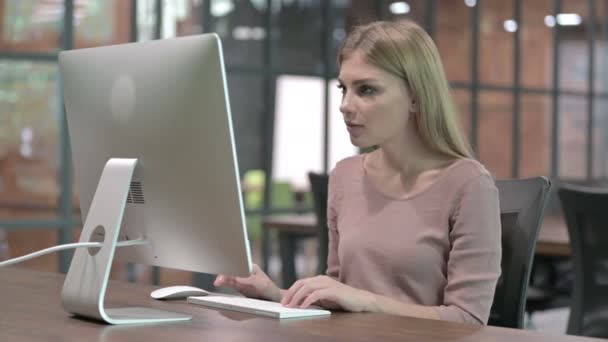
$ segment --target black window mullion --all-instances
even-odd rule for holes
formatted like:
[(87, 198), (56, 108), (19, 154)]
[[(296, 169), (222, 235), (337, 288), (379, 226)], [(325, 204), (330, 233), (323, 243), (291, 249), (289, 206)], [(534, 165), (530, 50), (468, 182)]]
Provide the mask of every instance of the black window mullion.
[(437, 4), (437, 0), (427, 0), (425, 4), (426, 4), (425, 11), (425, 29), (429, 35), (433, 38), (435, 34), (436, 24), (435, 19), (436, 15)]
[(131, 0), (130, 13), (130, 42), (136, 42), (138, 39), (138, 21), (137, 23), (138, 17), (138, 8), (137, 4), (138, 0)]
[(513, 35), (514, 53), (514, 71), (513, 100), (512, 145), (512, 166), (511, 175), (514, 179), (519, 177), (520, 161), (520, 140), (521, 136), (520, 127), (521, 101), (521, 50), (522, 8), (522, 0), (514, 0), (514, 20), (518, 26)]
[[(602, 147), (599, 160), (598, 162), (600, 167), (600, 177), (604, 178), (608, 176), (606, 172), (606, 162), (608, 143), (608, 137), (606, 133), (602, 133)], [(608, 0), (604, 0), (604, 20), (600, 21), (601, 25), (601, 29), (603, 34), (603, 40), (606, 41), (608, 40), (608, 20), (605, 19), (608, 18)], [(608, 132), (608, 121), (604, 118), (602, 121), (602, 132)], [(608, 54), (604, 48), (603, 51), (603, 61), (608, 61)], [(596, 92), (595, 95), (595, 100), (600, 98)], [(601, 108), (606, 108), (604, 103)]]
[(587, 128), (586, 157), (587, 179), (593, 178), (593, 171), (594, 161), (593, 157), (594, 153), (594, 116), (595, 89), (594, 85), (595, 77), (595, 13), (596, 9), (595, 0), (587, 0), (588, 6), (587, 36), (588, 50), (588, 84), (587, 107), (587, 117), (588, 115)]
[[(58, 87), (59, 106), (58, 110), (60, 114), (58, 120), (59, 150), (59, 184), (60, 188), (59, 209), (60, 220), (64, 221), (68, 221), (72, 220), (72, 190), (72, 181), (73, 177), (71, 159), (71, 152), (66, 115), (63, 103), (63, 91), (61, 87)], [(72, 50), (74, 43), (74, 0), (66, 0), (64, 3), (64, 11), (62, 37), (62, 50)], [(59, 254), (59, 271), (65, 274), (70, 266), (72, 252), (68, 251), (61, 251)], [(72, 242), (72, 225), (62, 225), (58, 233), (59, 237), (59, 243), (63, 244)]]
[[(263, 74), (264, 102), (263, 106), (265, 115), (264, 126), (263, 143), (262, 147), (263, 151), (263, 167), (265, 171), (266, 177), (264, 186), (263, 215), (268, 215), (271, 211), (272, 177), (272, 173), (274, 133), (275, 111), (274, 105), (275, 97), (274, 91), (275, 86), (274, 84), (275, 74), (272, 70), (272, 53), (273, 45), (272, 34), (273, 18), (271, 9), (272, 7), (272, 0), (266, 0), (266, 9), (264, 25), (267, 33), (264, 40), (263, 53), (263, 70), (268, 71)], [(262, 232), (262, 266), (264, 270), (268, 271), (270, 242), (269, 233), (265, 228)]]
[(383, 5), (384, 7), (384, 0), (376, 0), (375, 5), (376, 16), (378, 19), (379, 20), (383, 20), (384, 18)]
[(210, 9), (212, 0), (205, 0), (202, 6), (201, 17), (202, 32), (205, 33), (211, 32), (212, 29), (211, 24), (211, 18), (212, 18)]
[[(154, 39), (162, 39), (163, 11), (163, 0), (155, 0), (155, 18), (154, 35)], [(153, 266), (151, 272), (152, 284), (156, 285), (160, 284), (160, 270), (158, 266)], [(131, 265), (129, 265), (129, 280), (133, 281), (134, 275), (132, 271), (133, 269)]]
[(551, 149), (551, 173), (552, 177), (557, 177), (559, 174), (559, 97), (559, 90), (560, 72), (559, 67), (560, 57), (559, 53), (560, 31), (560, 26), (556, 19), (561, 10), (561, 0), (554, 0), (553, 5), (553, 15), (555, 19), (555, 24), (553, 28), (553, 71), (552, 100), (552, 126)]
[(479, 91), (479, 41), (480, 19), (479, 21), (481, 0), (478, 0), (475, 6), (471, 8), (472, 43), (471, 60), (471, 145), (475, 154), (477, 154), (478, 148), (478, 139), (479, 111), (478, 105)]
[(162, 37), (163, 15), (163, 1), (161, 0), (156, 0), (155, 3), (155, 18), (156, 18), (154, 30), (154, 39), (161, 39)]
[(323, 122), (323, 171), (328, 173), (329, 165), (329, 156), (330, 126), (329, 114), (330, 110), (330, 100), (329, 85), (331, 77), (331, 55), (333, 26), (331, 1), (323, 1), (321, 6), (323, 23), (322, 36), (322, 40), (323, 44), (321, 50), (321, 54), (323, 73), (324, 85), (323, 104), (324, 102), (323, 115), (324, 115)]

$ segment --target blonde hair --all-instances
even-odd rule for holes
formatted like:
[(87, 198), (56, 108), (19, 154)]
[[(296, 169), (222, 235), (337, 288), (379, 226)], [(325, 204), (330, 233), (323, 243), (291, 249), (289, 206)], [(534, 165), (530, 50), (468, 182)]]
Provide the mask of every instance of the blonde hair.
[(380, 21), (355, 28), (348, 36), (338, 54), (338, 67), (346, 59), (356, 52), (362, 52), (367, 62), (403, 79), (417, 104), (418, 111), (416, 121), (418, 131), (425, 144), (443, 154), (454, 157), (472, 157), (470, 146), (458, 121), (456, 109), (453, 102), (448, 84), (437, 48), (429, 36), (420, 26), (410, 21), (387, 22)]

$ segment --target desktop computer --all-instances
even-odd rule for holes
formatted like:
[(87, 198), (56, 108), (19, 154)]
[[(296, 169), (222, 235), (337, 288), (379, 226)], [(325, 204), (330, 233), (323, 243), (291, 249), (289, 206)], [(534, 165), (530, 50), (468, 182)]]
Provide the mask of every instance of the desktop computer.
[[(245, 222), (226, 80), (220, 38), (213, 33), (179, 38), (60, 52), (59, 62), (76, 182), (84, 225), (79, 242), (101, 242), (103, 247), (76, 250), (62, 290), (62, 304), (68, 312), (116, 324), (188, 320), (189, 316), (147, 308), (105, 308), (103, 301), (113, 259), (198, 272), (244, 276), (251, 272), (251, 259)], [(142, 241), (129, 247), (116, 249), (117, 242)]]

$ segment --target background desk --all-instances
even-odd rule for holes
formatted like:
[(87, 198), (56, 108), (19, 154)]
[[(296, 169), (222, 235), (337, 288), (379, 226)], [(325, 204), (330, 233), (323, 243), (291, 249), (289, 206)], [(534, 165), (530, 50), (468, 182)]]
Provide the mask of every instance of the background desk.
[(591, 339), (562, 335), (551, 335), (528, 331), (488, 327), (482, 327), (446, 322), (368, 313), (335, 313), (329, 318), (294, 320), (278, 320), (236, 312), (208, 309), (201, 306), (190, 305), (183, 301), (161, 302), (150, 299), (148, 295), (153, 287), (112, 281), (108, 288), (107, 302), (109, 306), (124, 305), (140, 305), (192, 314), (194, 319), (190, 322), (123, 326), (112, 326), (72, 317), (60, 307), (60, 293), (64, 276), (59, 274), (38, 272), (9, 268), (0, 269), (0, 341), (225, 341), (262, 341), (266, 342), (281, 341), (382, 341), (445, 341), (457, 339), (461, 341), (498, 341), (539, 342), (586, 341)]

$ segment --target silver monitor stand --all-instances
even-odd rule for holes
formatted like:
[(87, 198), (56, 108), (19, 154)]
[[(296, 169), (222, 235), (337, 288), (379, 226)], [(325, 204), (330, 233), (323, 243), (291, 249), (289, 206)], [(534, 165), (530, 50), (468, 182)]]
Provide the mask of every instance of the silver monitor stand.
[(126, 159), (112, 158), (106, 164), (102, 173), (80, 236), (80, 242), (103, 242), (103, 248), (86, 248), (76, 249), (62, 289), (62, 304), (66, 311), (77, 315), (104, 321), (110, 324), (156, 323), (191, 320), (191, 316), (167, 311), (141, 307), (105, 308), (104, 299), (112, 263), (114, 256), (131, 181), (138, 159)]

